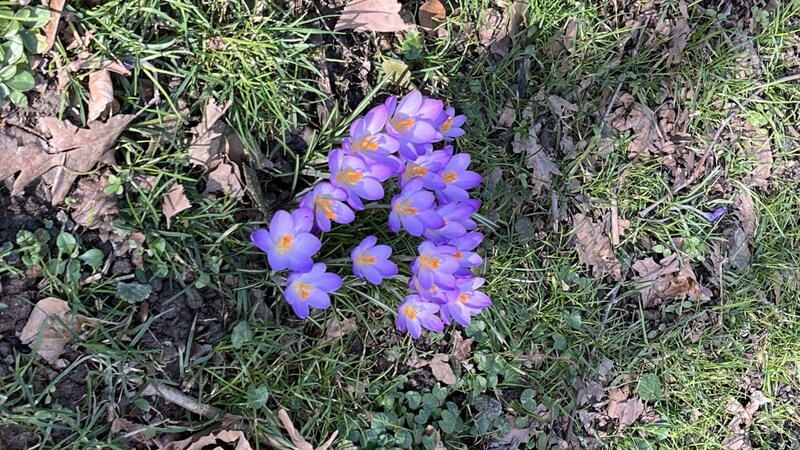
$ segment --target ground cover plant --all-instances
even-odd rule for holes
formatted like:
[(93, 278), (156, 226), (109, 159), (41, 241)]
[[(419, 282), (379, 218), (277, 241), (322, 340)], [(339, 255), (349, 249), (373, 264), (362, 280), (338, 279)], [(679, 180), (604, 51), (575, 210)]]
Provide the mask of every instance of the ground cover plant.
[[(0, 393), (0, 449), (199, 449), (203, 448), (358, 449), (796, 448), (800, 444), (799, 389), (800, 140), (800, 3), (774, 0), (573, 2), (560, 0), (439, 2), (346, 1), (285, 3), (201, 0), (51, 1), (45, 6), (2, 2), (0, 48), (25, 50), (0, 66), (0, 78), (30, 72), (33, 86), (15, 91), (0, 107)], [(412, 291), (436, 284), (438, 274), (410, 280), (439, 238), (476, 255), (470, 270), (493, 305), (456, 327), (410, 328), (401, 306)], [(382, 190), (345, 188), (368, 164), (373, 108), (418, 95), (439, 101), (442, 114), (426, 119), (440, 135), (434, 148), (383, 154), (380, 166), (396, 165), (394, 178), (371, 174)], [(466, 213), (441, 202), (435, 215), (459, 218), (466, 235), (445, 236), (435, 216), (422, 228), (396, 214), (415, 193), (437, 192), (444, 180), (443, 160), (467, 161), (483, 182), (470, 187)], [(282, 261), (275, 252), (287, 228), (311, 242), (313, 257)], [(449, 117), (465, 133), (446, 143), (442, 126)], [(298, 309), (312, 285), (327, 297)], [(315, 285), (319, 273), (337, 274)]]

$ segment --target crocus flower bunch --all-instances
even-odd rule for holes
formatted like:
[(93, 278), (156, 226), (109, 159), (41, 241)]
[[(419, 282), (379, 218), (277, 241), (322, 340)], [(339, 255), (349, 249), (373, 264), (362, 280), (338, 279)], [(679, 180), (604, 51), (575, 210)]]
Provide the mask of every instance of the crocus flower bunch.
[[(410, 293), (398, 307), (397, 327), (417, 339), (424, 328), (438, 332), (453, 320), (466, 328), (473, 317), (492, 304), (488, 296), (479, 290), (485, 280), (474, 276), (470, 270), (483, 262), (474, 251), (484, 239), (472, 217), (480, 207), (480, 201), (470, 198), (468, 191), (482, 183), (481, 175), (469, 170), (470, 158), (469, 154), (455, 154), (451, 142), (464, 134), (465, 115), (456, 115), (453, 108), (445, 109), (441, 101), (424, 97), (416, 90), (401, 99), (391, 97), (351, 124), (349, 137), (344, 140), (341, 147), (330, 152), (328, 160), (330, 179), (319, 183), (299, 200), (299, 208), (291, 212), (277, 211), (268, 228), (256, 230), (250, 237), (254, 245), (265, 252), (272, 270), (291, 270), (285, 289), (285, 298), (300, 318), (308, 317), (310, 307), (324, 309), (330, 306), (329, 294), (342, 287), (342, 279), (311, 259), (322, 247), (315, 231), (330, 232), (333, 223), (346, 224), (355, 221), (355, 212), (365, 209), (364, 201), (381, 201), (389, 188), (397, 192), (391, 200), (388, 221), (389, 229), (396, 233), (403, 231), (424, 239), (411, 266)], [(390, 260), (392, 249), (386, 245), (378, 245), (376, 236), (367, 236), (351, 252), (354, 275), (376, 285), (398, 273), (397, 265)]]

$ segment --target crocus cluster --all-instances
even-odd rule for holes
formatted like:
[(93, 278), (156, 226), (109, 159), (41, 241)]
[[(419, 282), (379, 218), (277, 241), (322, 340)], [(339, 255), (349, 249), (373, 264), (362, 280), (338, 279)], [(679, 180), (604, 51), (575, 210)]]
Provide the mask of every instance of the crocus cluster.
[[(397, 327), (417, 339), (424, 328), (439, 332), (452, 321), (468, 327), (472, 318), (493, 303), (480, 289), (485, 280), (474, 276), (470, 270), (483, 262), (475, 251), (484, 238), (472, 217), (480, 207), (480, 201), (471, 198), (468, 191), (482, 183), (481, 175), (469, 170), (470, 158), (469, 154), (455, 154), (451, 141), (464, 134), (465, 115), (456, 115), (453, 108), (445, 109), (441, 101), (424, 97), (416, 90), (401, 99), (391, 97), (351, 124), (349, 137), (344, 139), (341, 147), (331, 151), (328, 160), (330, 179), (317, 184), (299, 200), (299, 208), (291, 212), (277, 211), (267, 229), (256, 230), (250, 237), (254, 245), (265, 252), (271, 270), (290, 270), (285, 288), (285, 298), (300, 318), (308, 317), (310, 307), (322, 309), (330, 306), (329, 294), (342, 287), (342, 278), (326, 271), (325, 264), (314, 262), (313, 257), (321, 249), (321, 241), (315, 233), (330, 231), (333, 223), (346, 224), (355, 221), (355, 213), (365, 209), (365, 202), (383, 200), (387, 190), (397, 192), (390, 201), (389, 229), (396, 233), (403, 232), (423, 239), (411, 267), (410, 293), (398, 307)], [(351, 252), (354, 275), (376, 285), (398, 274), (397, 265), (390, 260), (392, 249), (386, 245), (378, 245), (376, 236), (366, 236)]]

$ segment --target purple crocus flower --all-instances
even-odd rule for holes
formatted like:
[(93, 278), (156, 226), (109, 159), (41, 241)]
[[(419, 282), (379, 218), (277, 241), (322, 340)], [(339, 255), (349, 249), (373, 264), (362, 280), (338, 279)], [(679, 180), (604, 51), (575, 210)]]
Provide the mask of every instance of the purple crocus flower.
[(473, 251), (483, 241), (484, 235), (479, 232), (470, 232), (462, 237), (448, 241), (448, 245), (455, 247), (458, 251), (453, 255), (459, 262), (460, 267), (455, 273), (456, 276), (471, 276), (470, 268), (478, 266), (482, 263), (482, 257)]
[(344, 140), (343, 147), (347, 150), (390, 168), (394, 172), (399, 172), (402, 168), (398, 159), (393, 155), (398, 149), (400, 144), (394, 137), (382, 132), (386, 124), (389, 113), (387, 105), (379, 105), (368, 112), (364, 118), (357, 119), (350, 125), (350, 137)]
[(455, 289), (445, 292), (446, 302), (440, 306), (440, 312), (444, 323), (449, 324), (453, 320), (465, 327), (469, 326), (471, 322), (471, 318), (492, 305), (491, 299), (484, 293), (477, 290), (484, 282), (484, 278), (478, 278), (468, 277), (466, 278), (460, 278), (456, 281), (456, 285)]
[(437, 245), (429, 241), (425, 241), (418, 247), (419, 255), (412, 264), (411, 268), (418, 280), (419, 284), (422, 289), (430, 289), (433, 285), (437, 285), (441, 289), (451, 289), (455, 284), (455, 278), (453, 274), (459, 269), (459, 262), (454, 256), (457, 251), (456, 248), (448, 245)]
[(285, 297), (297, 316), (304, 320), (309, 314), (309, 307), (313, 307), (319, 309), (325, 309), (329, 307), (331, 303), (328, 294), (337, 290), (342, 286), (343, 282), (341, 278), (335, 274), (326, 272), (326, 265), (322, 263), (318, 263), (313, 265), (310, 271), (302, 273), (291, 273), (287, 279), (287, 285), (285, 291)]
[(434, 302), (440, 304), (445, 302), (444, 293), (447, 289), (441, 289), (435, 284), (426, 289), (420, 285), (418, 277), (412, 276), (409, 280), (409, 287), (411, 291), (419, 295), (425, 300)]
[(445, 188), (441, 190), (437, 191), (437, 196), (445, 202), (454, 201), (466, 201), (469, 197), (467, 190), (476, 187), (482, 182), (482, 178), (478, 173), (467, 170), (471, 160), (470, 155), (462, 153), (453, 156), (443, 170), (442, 177), (445, 184)]
[(347, 198), (347, 192), (343, 189), (334, 186), (327, 182), (323, 182), (316, 185), (312, 191), (303, 196), (299, 203), (301, 207), (312, 209), (315, 214), (317, 226), (323, 231), (330, 231), (332, 221), (338, 223), (345, 224), (352, 222), (355, 216), (353, 210), (344, 203)]
[(704, 217), (710, 222), (714, 222), (720, 219), (727, 211), (726, 207), (720, 207), (710, 213), (701, 212)]
[(423, 188), (430, 190), (440, 190), (446, 187), (441, 175), (441, 171), (447, 164), (451, 157), (451, 153), (446, 150), (437, 150), (428, 153), (406, 163), (404, 171), (400, 177), (400, 186), (403, 187), (412, 179), (419, 178), (423, 179)]
[(445, 141), (449, 141), (453, 139), (464, 135), (465, 131), (461, 127), (466, 121), (466, 116), (462, 115), (455, 115), (455, 108), (447, 108), (442, 114), (443, 120), (439, 128), (440, 133), (444, 136)]
[(409, 334), (415, 339), (419, 338), (423, 327), (434, 332), (440, 332), (445, 328), (440, 318), (435, 315), (440, 310), (440, 306), (436, 304), (424, 301), (419, 295), (411, 294), (399, 305), (398, 310), (397, 328), (401, 331), (408, 330)]
[(387, 133), (399, 141), (401, 154), (404, 154), (403, 146), (411, 150), (411, 154), (417, 153), (413, 146), (441, 141), (443, 137), (438, 129), (444, 119), (442, 118), (443, 106), (441, 101), (423, 97), (419, 91), (414, 90), (398, 102), (396, 97), (390, 97), (385, 103), (389, 116), (386, 126)]
[(474, 199), (461, 202), (455, 202), (449, 203), (437, 209), (437, 212), (444, 221), (445, 225), (439, 229), (426, 228), (423, 234), (424, 237), (437, 244), (441, 244), (453, 239), (459, 238), (465, 236), (469, 230), (475, 229), (477, 225), (471, 217), (480, 207), (481, 201)]
[(361, 199), (372, 200), (381, 200), (384, 196), (384, 190), (381, 183), (392, 175), (392, 171), (382, 164), (368, 164), (362, 157), (352, 154), (347, 154), (343, 149), (336, 149), (329, 154), (330, 184), (345, 190), (347, 194), (346, 201), (354, 210), (364, 210)]
[(377, 242), (377, 237), (373, 236), (368, 236), (357, 246), (352, 250), (351, 255), (353, 262), (353, 270), (355, 275), (359, 278), (365, 278), (371, 283), (377, 285), (381, 284), (383, 278), (396, 275), (398, 271), (396, 264), (388, 260), (392, 253), (391, 247), (384, 245), (375, 245)]
[(389, 215), (389, 226), (392, 231), (398, 232), (402, 226), (413, 236), (421, 236), (426, 228), (440, 228), (445, 225), (443, 219), (432, 209), (435, 199), (432, 193), (422, 190), (424, 181), (418, 178), (410, 181), (391, 201), (391, 211)]
[(314, 263), (311, 257), (321, 249), (321, 243), (319, 239), (309, 232), (313, 225), (312, 212), (305, 208), (301, 208), (290, 214), (282, 210), (275, 213), (270, 223), (269, 229), (259, 229), (253, 232), (250, 237), (253, 244), (267, 254), (269, 265), (272, 270), (279, 270), (288, 269), (298, 271), (306, 271), (311, 269)]

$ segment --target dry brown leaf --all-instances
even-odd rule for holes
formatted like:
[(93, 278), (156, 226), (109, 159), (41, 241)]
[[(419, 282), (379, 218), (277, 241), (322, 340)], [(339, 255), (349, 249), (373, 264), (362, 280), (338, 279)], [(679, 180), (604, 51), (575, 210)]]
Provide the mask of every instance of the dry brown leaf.
[(453, 346), (453, 350), (451, 356), (452, 361), (456, 364), (459, 364), (465, 360), (468, 359), (471, 353), (471, 347), (474, 341), (472, 337), (464, 340), (459, 333), (454, 331), (453, 334), (455, 336)]
[(395, 32), (408, 30), (410, 27), (404, 21), (400, 14), (401, 5), (395, 0), (353, 0), (346, 4), (342, 13), (335, 26), (336, 31), (351, 29), (358, 32), (366, 31), (385, 32)]
[(639, 274), (633, 279), (642, 296), (642, 300), (645, 308), (650, 308), (659, 304), (661, 300), (679, 299), (688, 298), (692, 300), (708, 300), (708, 295), (699, 283), (690, 264), (682, 262), (677, 258), (677, 254), (673, 254), (657, 262), (652, 258), (647, 258), (635, 261), (631, 267)]
[[(289, 415), (283, 408), (278, 411), (278, 419), (286, 430), (292, 442), (298, 450), (315, 450), (313, 446), (305, 440), (293, 424)], [(338, 435), (338, 430), (336, 430), (325, 443), (316, 449), (317, 450), (327, 450), (333, 443), (333, 442)]]
[[(253, 450), (243, 431), (223, 430), (202, 436), (195, 436), (179, 441), (172, 442), (161, 448), (161, 450), (203, 450), (213, 446), (210, 448), (220, 449), (224, 447), (218, 443), (220, 442), (231, 445), (235, 444), (234, 450)], [(223, 448), (230, 448), (228, 445)]]
[(185, 194), (183, 185), (177, 181), (169, 190), (163, 202), (162, 210), (167, 220), (167, 228), (169, 228), (171, 219), (173, 217), (179, 213), (191, 207), (191, 203)]
[(64, 6), (66, 0), (50, 0), (47, 5), (50, 10), (50, 20), (44, 28), (46, 46), (42, 53), (48, 53), (52, 48), (56, 40), (58, 27)]
[(19, 172), (12, 189), (11, 196), (19, 196), (28, 184), (54, 167), (62, 165), (66, 156), (62, 153), (51, 154), (46, 151), (47, 146), (44, 140), (29, 132), (14, 126), (5, 126), (0, 134), (0, 159), (3, 163), (0, 167), (0, 180), (4, 180)]
[(221, 137), (225, 131), (226, 127), (225, 123), (220, 120), (232, 103), (230, 101), (220, 107), (212, 97), (206, 106), (203, 118), (199, 124), (193, 128), (192, 132), (195, 137), (189, 148), (189, 162), (197, 166), (209, 167), (211, 161), (219, 155), (223, 150), (224, 141)]
[(88, 121), (91, 122), (100, 117), (114, 101), (113, 86), (109, 70), (100, 70), (89, 74), (89, 90), (90, 96), (88, 104)]
[(592, 268), (592, 272), (595, 277), (600, 277), (606, 274), (610, 274), (613, 279), (618, 281), (622, 278), (621, 271), (621, 265), (614, 254), (610, 239), (605, 233), (601, 224), (597, 224), (587, 217), (581, 214), (575, 214), (573, 222), (577, 243), (576, 248), (580, 258), (583, 263)]
[(737, 227), (732, 237), (729, 241), (727, 247), (727, 258), (731, 267), (737, 270), (741, 270), (749, 266), (752, 258), (752, 254), (750, 250), (750, 246), (751, 236), (741, 227)]
[(98, 163), (113, 164), (115, 161), (112, 147), (119, 136), (136, 116), (132, 115), (117, 115), (104, 122), (91, 122), (88, 129), (80, 129), (68, 122), (61, 122), (55, 117), (40, 118), (40, 125), (51, 133), (50, 144), (65, 155), (64, 164), (56, 168), (55, 180), (51, 189), (52, 195), (51, 203), (54, 205), (64, 201), (72, 185), (79, 174), (91, 171)]
[(524, 151), (527, 156), (525, 161), (526, 165), (532, 172), (531, 190), (536, 195), (540, 195), (543, 189), (549, 189), (552, 183), (553, 175), (560, 175), (559, 169), (552, 161), (538, 141), (538, 135), (541, 125), (535, 125), (530, 128), (528, 137), (523, 137), (519, 136), (512, 144), (512, 149), (514, 153), (520, 153)]
[(55, 362), (63, 352), (65, 345), (72, 340), (73, 336), (80, 333), (83, 326), (94, 324), (96, 320), (77, 314), (73, 314), (69, 305), (63, 300), (52, 297), (48, 297), (37, 302), (19, 336), (20, 341), (26, 345), (30, 345), (39, 339), (40, 343), (37, 354), (51, 364)]
[(770, 143), (770, 139), (767, 129), (760, 128), (756, 130), (752, 139), (750, 154), (755, 160), (755, 166), (745, 178), (745, 183), (749, 186), (754, 186), (764, 188), (768, 187), (768, 181), (771, 175), (771, 171), (774, 160), (773, 153)]
[(440, 0), (428, 0), (420, 6), (418, 14), (420, 27), (427, 30), (431, 30), (441, 25), (441, 24), (446, 18), (446, 11), (444, 6)]
[(648, 151), (653, 144), (653, 139), (656, 133), (654, 123), (645, 110), (644, 106), (637, 102), (631, 94), (627, 93), (623, 93), (619, 97), (616, 108), (612, 116), (611, 126), (621, 132), (630, 130), (634, 135), (633, 140), (629, 143), (628, 150), (629, 156), (633, 158)]
[(621, 429), (631, 425), (641, 416), (644, 411), (644, 404), (641, 399), (637, 397), (635, 397), (622, 400), (612, 398), (609, 402), (607, 413), (609, 417), (619, 419), (619, 428)]
[(341, 320), (337, 317), (333, 317), (329, 322), (324, 335), (318, 343), (319, 346), (331, 341), (342, 337), (356, 329), (356, 323), (354, 318), (349, 318)]
[(108, 185), (108, 178), (109, 174), (107, 170), (104, 174), (84, 177), (79, 180), (73, 196), (76, 200), (76, 207), (71, 213), (71, 217), (76, 223), (89, 229), (105, 228), (108, 232), (113, 228), (111, 223), (117, 212), (117, 198), (115, 194), (108, 194), (104, 190)]
[(238, 166), (232, 163), (224, 162), (218, 162), (216, 168), (208, 174), (208, 180), (206, 184), (206, 188), (202, 194), (207, 195), (222, 192), (234, 198), (239, 198), (244, 194), (241, 175)]
[(435, 379), (449, 385), (455, 384), (457, 380), (455, 375), (449, 363), (449, 356), (444, 354), (435, 354), (431, 359), (429, 364), (433, 375)]
[(547, 99), (556, 112), (557, 115), (562, 119), (569, 116), (569, 112), (578, 112), (578, 106), (571, 102), (570, 102), (563, 98), (555, 95), (550, 95)]
[(754, 202), (751, 195), (746, 191), (740, 191), (735, 194), (733, 198), (733, 204), (736, 209), (739, 220), (743, 229), (748, 236), (753, 236), (757, 228), (757, 221)]
[(691, 32), (691, 30), (685, 19), (677, 19), (671, 29), (672, 35), (670, 39), (669, 52), (669, 57), (668, 64), (674, 64), (680, 62), (683, 52), (687, 45)]
[(398, 86), (404, 88), (412, 87), (410, 69), (404, 62), (391, 58), (387, 57), (383, 59), (381, 67), (384, 74), (394, 83)]
[(514, 108), (513, 100), (507, 99), (502, 112), (499, 114), (498, 121), (498, 125), (508, 128), (512, 127), (516, 119), (516, 112)]

